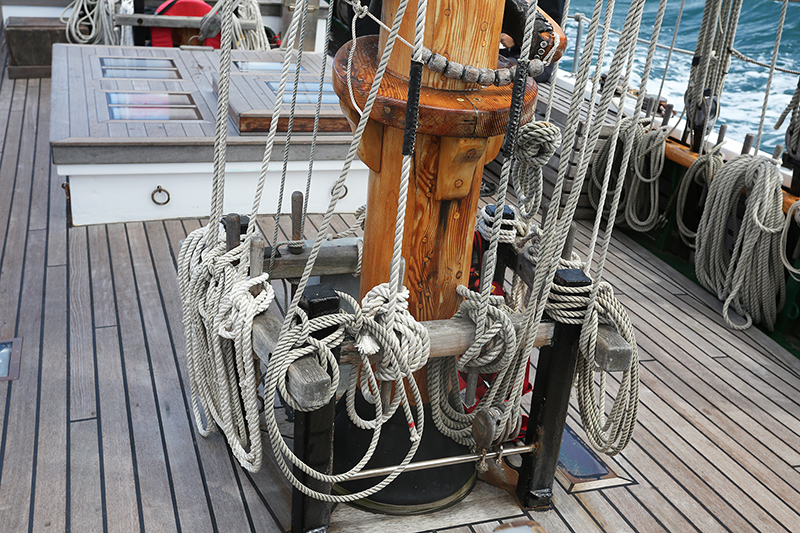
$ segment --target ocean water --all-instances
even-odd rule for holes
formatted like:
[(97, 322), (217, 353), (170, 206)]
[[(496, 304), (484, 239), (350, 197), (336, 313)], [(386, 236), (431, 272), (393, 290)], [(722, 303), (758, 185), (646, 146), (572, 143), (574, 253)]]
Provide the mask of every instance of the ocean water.
[[(721, 100), (721, 113), (718, 124), (727, 123), (727, 137), (741, 141), (747, 133), (757, 133), (769, 73), (768, 69), (733, 58)], [(767, 64), (771, 61), (782, 4), (773, 0), (744, 0), (734, 47), (745, 55)], [(647, 90), (651, 94), (657, 94), (663, 77), (664, 87), (662, 94), (679, 111), (683, 109), (683, 99), (690, 72), (691, 56), (673, 53), (668, 69), (664, 72), (668, 51), (657, 50)], [(777, 144), (783, 144), (787, 123), (777, 131), (772, 128), (791, 98), (798, 84), (798, 76), (775, 71), (773, 78), (763, 130), (761, 149), (771, 153)], [(777, 61), (778, 66), (800, 71), (800, 3), (790, 3), (789, 3)], [(675, 44), (677, 48), (694, 51), (702, 19), (704, 2), (700, 0), (686, 0)], [(677, 0), (669, 0), (658, 43), (670, 46), (681, 2)], [(659, 3), (658, 0), (646, 0), (640, 38), (651, 40)], [(577, 23), (571, 17), (565, 28), (569, 41), (567, 52), (561, 62), (560, 68), (572, 71)], [(639, 42), (636, 50), (634, 73), (631, 86), (638, 88), (648, 45)], [(595, 4), (593, 0), (572, 0), (569, 11), (571, 16), (579, 12), (591, 18)], [(630, 3), (617, 1), (611, 27), (620, 31)], [(607, 71), (618, 37), (612, 34), (607, 49), (603, 71)], [(584, 22), (584, 39), (587, 27)]]

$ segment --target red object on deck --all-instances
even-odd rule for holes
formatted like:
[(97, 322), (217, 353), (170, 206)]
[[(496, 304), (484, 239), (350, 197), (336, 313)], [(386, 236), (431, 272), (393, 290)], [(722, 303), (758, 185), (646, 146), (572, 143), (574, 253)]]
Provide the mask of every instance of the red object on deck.
[[(167, 0), (156, 9), (156, 14), (160, 14), (174, 16), (187, 16), (202, 17), (211, 10), (211, 6), (201, 0), (178, 0), (173, 4), (173, 0)], [(152, 46), (161, 47), (173, 47), (172, 28), (158, 27), (151, 27), (151, 42)], [(221, 43), (220, 34), (214, 37), (205, 39), (204, 43), (196, 43), (219, 49)]]

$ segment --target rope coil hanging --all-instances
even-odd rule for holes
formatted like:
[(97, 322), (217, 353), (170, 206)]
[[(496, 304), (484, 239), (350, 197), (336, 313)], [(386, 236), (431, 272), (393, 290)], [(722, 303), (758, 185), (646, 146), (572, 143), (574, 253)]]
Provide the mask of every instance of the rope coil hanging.
[[(708, 196), (697, 232), (695, 267), (699, 282), (724, 302), (723, 315), (729, 326), (736, 329), (747, 329), (753, 322), (764, 324), (769, 330), (773, 329), (777, 313), (784, 304), (785, 288), (781, 258), (780, 233), (783, 228), (781, 177), (776, 161), (766, 157), (744, 154), (731, 160), (721, 168), (709, 186)], [(747, 192), (744, 215), (740, 227), (735, 222), (740, 199), (746, 188)], [(731, 308), (746, 319), (743, 324), (736, 324), (730, 316)], [(733, 225), (733, 252), (729, 243), (728, 228)]]

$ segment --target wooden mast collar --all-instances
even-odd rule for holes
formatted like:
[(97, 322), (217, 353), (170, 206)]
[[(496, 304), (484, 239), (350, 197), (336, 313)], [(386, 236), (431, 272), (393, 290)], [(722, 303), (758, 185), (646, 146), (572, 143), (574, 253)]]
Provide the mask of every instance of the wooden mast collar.
[[(470, 138), (487, 138), (505, 134), (513, 85), (501, 87), (493, 86), (483, 87), (475, 85), (479, 89), (462, 91), (444, 90), (422, 87), (420, 97), (418, 134), (438, 136)], [(393, 75), (387, 71), (384, 76), (378, 96), (369, 118), (386, 125), (399, 129), (404, 127), (406, 103), (408, 92), (407, 80)], [(379, 52), (377, 35), (358, 38), (352, 68), (353, 89), (356, 102), (361, 108), (365, 105), (376, 70)], [(352, 108), (347, 83), (347, 59), (352, 41), (339, 48), (335, 58), (333, 68), (333, 85), (343, 107)], [(533, 118), (538, 85), (529, 78), (525, 94), (521, 123), (526, 123)]]

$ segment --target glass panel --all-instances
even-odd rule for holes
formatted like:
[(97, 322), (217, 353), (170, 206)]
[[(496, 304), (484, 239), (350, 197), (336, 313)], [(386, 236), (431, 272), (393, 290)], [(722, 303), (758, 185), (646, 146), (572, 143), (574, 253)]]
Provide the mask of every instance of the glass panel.
[[(263, 71), (281, 71), (283, 67), (283, 62), (267, 62), (245, 61), (234, 61), (235, 64), (240, 72)], [(301, 64), (300, 71), (307, 71)]]
[(111, 68), (103, 67), (102, 70), (104, 78), (127, 78), (150, 79), (180, 79), (180, 76), (177, 70), (159, 70), (137, 69), (131, 69)]
[(178, 93), (145, 93), (123, 92), (107, 92), (107, 102), (111, 105), (160, 105), (164, 106), (177, 105), (195, 105), (191, 95)]
[(122, 106), (118, 107), (109, 107), (109, 115), (112, 120), (153, 120), (157, 121), (180, 120), (197, 120), (201, 119), (199, 112), (196, 108), (180, 108), (158, 107), (129, 107)]
[(0, 377), (8, 377), (10, 360), (11, 360), (12, 346), (12, 342), (7, 342), (0, 344)]
[(561, 448), (559, 458), (559, 465), (575, 478), (582, 479), (600, 479), (609, 474), (609, 471), (592, 450), (588, 449), (570, 427), (566, 426), (563, 435)]
[(110, 58), (105, 58), (100, 58), (101, 66), (106, 67), (151, 68), (159, 68), (174, 69), (176, 68), (174, 63), (171, 59), (157, 58), (120, 57)]
[[(319, 82), (299, 82), (298, 87), (298, 92), (311, 92), (315, 93), (318, 92), (319, 86)], [(271, 81), (266, 83), (272, 91), (277, 93), (279, 89), (279, 82)], [(335, 93), (332, 83), (327, 82), (323, 84), (323, 92)], [(286, 82), (285, 92), (290, 93), (292, 92), (294, 86), (294, 82)]]
[[(299, 104), (316, 104), (318, 96), (317, 93), (298, 93), (296, 101)], [(322, 98), (322, 104), (337, 104), (339, 100), (337, 95), (333, 93), (323, 93)], [(292, 99), (292, 92), (288, 92), (284, 94), (283, 101), (285, 103), (291, 103)]]

